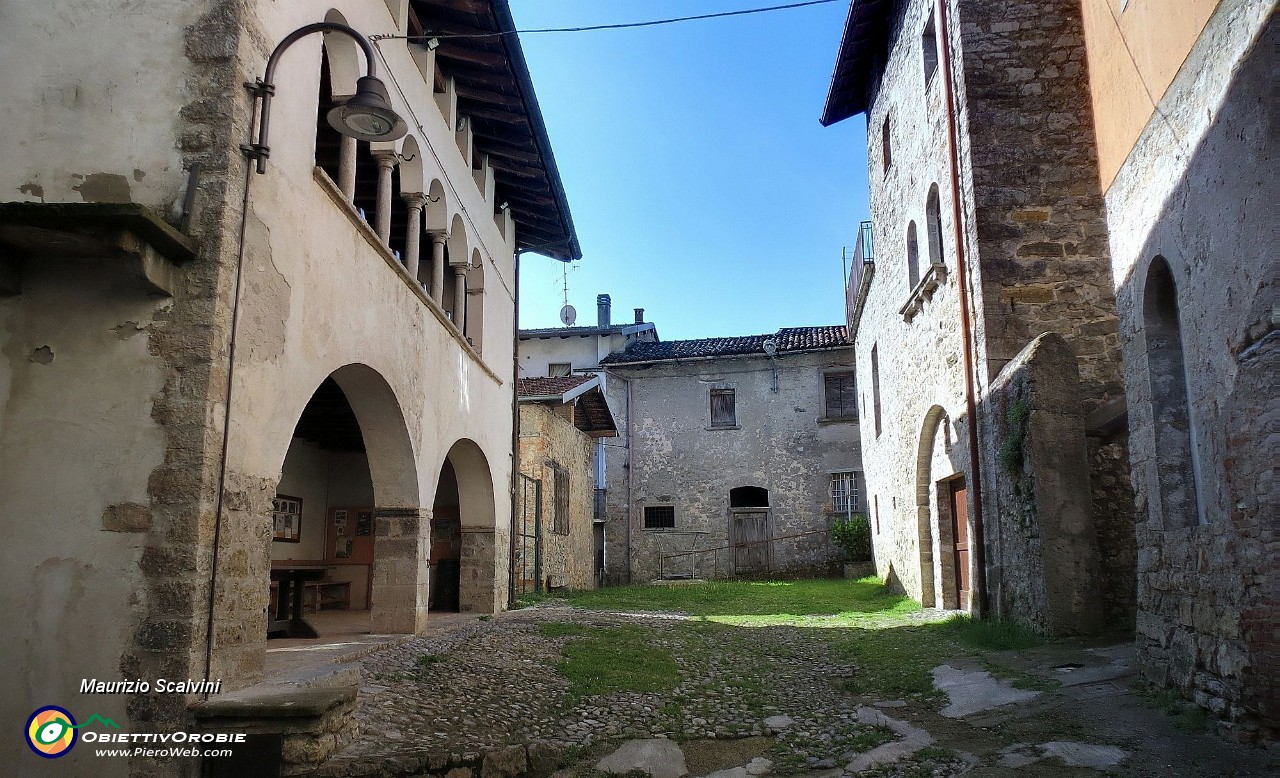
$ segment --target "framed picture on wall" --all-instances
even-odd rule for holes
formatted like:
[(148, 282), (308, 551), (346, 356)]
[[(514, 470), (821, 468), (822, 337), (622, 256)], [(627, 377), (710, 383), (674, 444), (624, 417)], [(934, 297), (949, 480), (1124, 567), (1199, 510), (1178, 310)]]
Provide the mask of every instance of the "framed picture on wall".
[(283, 495), (276, 495), (273, 501), (273, 541), (299, 543), (302, 518), (302, 498)]

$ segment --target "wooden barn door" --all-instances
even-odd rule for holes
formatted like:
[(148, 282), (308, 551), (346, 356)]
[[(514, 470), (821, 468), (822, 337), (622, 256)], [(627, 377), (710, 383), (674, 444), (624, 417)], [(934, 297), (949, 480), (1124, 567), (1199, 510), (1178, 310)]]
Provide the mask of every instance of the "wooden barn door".
[(767, 510), (734, 510), (731, 515), (731, 544), (733, 548), (734, 571), (737, 575), (764, 572), (769, 570), (769, 514)]

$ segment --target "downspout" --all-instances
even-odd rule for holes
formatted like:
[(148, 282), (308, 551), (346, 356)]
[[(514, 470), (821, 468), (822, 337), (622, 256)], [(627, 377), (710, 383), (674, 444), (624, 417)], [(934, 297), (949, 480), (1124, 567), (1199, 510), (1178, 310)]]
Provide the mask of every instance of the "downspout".
[(626, 441), (627, 459), (626, 518), (625, 522), (626, 532), (625, 552), (626, 560), (626, 583), (631, 585), (633, 564), (632, 555), (633, 509), (634, 472), (633, 431), (633, 420), (632, 379), (624, 378), (626, 385), (626, 402), (627, 424)]
[[(227, 367), (220, 456), (214, 503), (214, 522), (211, 552), (205, 640), (204, 681), (211, 681), (216, 605), (216, 592), (227, 473), (237, 339), (243, 290), (243, 272), (246, 248), (251, 186), (254, 176), (252, 159), (247, 157), (241, 207), (235, 275), (227, 353)], [(250, 144), (254, 142), (253, 131), (258, 119), (258, 101), (254, 100), (249, 122)], [(203, 696), (207, 701), (211, 693), (206, 691)]]
[(519, 325), (520, 277), (519, 266), (522, 250), (516, 250), (513, 254), (514, 282), (513, 284), (514, 314), (512, 335), (513, 351), (512, 394), (512, 469), (510, 479), (511, 505), (510, 512), (508, 588), (507, 608), (514, 606), (516, 577), (515, 566), (516, 535), (515, 531), (518, 507), (517, 500), (519, 473), (519, 415), (518, 398), (519, 358)]
[(936, 0), (936, 10), (938, 22), (940, 56), (947, 121), (951, 195), (956, 256), (956, 272), (959, 291), (960, 317), (964, 371), (965, 395), (969, 448), (973, 515), (974, 545), (973, 554), (976, 571), (976, 604), (978, 618), (984, 618), (988, 613), (981, 470), (979, 453), (974, 360), (972, 341), (968, 287), (968, 275), (964, 246), (957, 132), (952, 81), (947, 0)]

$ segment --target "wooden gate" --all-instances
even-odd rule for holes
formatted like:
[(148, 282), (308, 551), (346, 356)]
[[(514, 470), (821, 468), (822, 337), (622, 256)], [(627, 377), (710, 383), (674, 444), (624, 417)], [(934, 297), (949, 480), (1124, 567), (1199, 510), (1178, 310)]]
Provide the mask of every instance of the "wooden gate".
[(733, 548), (734, 573), (738, 575), (763, 572), (770, 570), (770, 529), (769, 514), (768, 510), (734, 509), (731, 513), (731, 533), (730, 542)]

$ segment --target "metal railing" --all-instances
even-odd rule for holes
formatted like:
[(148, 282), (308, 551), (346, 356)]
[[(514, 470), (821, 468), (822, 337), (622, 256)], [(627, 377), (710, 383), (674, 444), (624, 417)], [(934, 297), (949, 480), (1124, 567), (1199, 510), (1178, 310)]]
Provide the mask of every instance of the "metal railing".
[(844, 249), (843, 260), (848, 269), (848, 275), (846, 285), (846, 313), (848, 329), (851, 339), (856, 332), (875, 268), (872, 221), (861, 221), (855, 247)]
[(605, 521), (606, 497), (606, 488), (596, 488), (594, 491), (593, 514), (594, 521), (598, 523)]
[[(778, 541), (821, 535), (825, 535), (830, 543), (830, 529), (820, 529), (780, 536), (776, 536), (763, 540), (728, 544), (715, 547), (661, 555), (659, 559), (659, 578), (667, 578), (670, 560), (685, 557), (693, 557), (692, 569), (696, 571), (699, 566), (699, 555), (712, 554), (712, 578), (719, 577), (721, 551), (732, 552), (766, 544), (768, 565), (765, 571), (754, 570), (750, 573), (770, 572), (775, 569), (773, 544)], [(737, 574), (735, 570), (734, 556), (728, 554), (728, 575), (733, 576)]]

